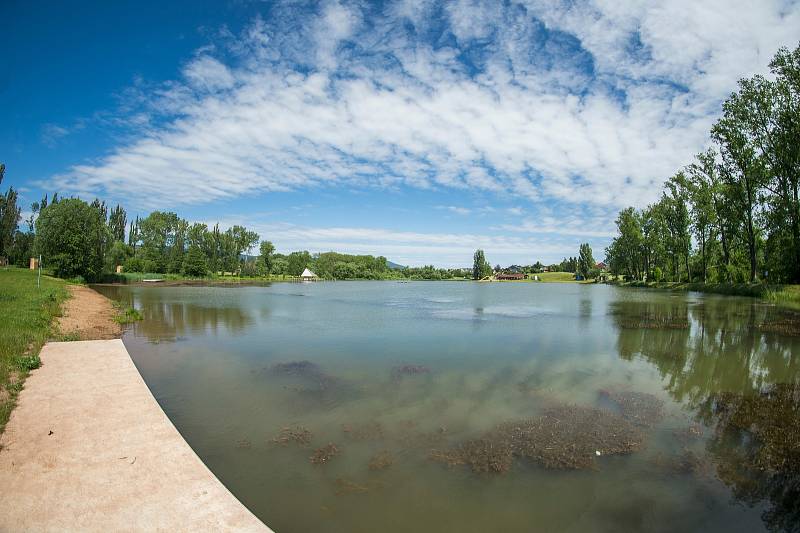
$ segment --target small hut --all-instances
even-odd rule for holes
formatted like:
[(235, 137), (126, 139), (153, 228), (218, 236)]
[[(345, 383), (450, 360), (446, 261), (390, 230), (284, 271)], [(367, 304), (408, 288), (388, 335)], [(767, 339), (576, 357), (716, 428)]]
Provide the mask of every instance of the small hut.
[(318, 276), (307, 268), (306, 267), (300, 276), (300, 277), (302, 281), (316, 281), (319, 279)]

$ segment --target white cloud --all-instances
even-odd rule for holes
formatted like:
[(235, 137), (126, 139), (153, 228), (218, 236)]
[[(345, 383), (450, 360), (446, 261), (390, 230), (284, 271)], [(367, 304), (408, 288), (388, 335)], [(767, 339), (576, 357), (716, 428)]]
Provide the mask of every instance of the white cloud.
[[(276, 9), (276, 19), (258, 20), (228, 46), (238, 59), (214, 58), (205, 50), (183, 69), (184, 79), (151, 94), (149, 109), (160, 114), (160, 128), (145, 120), (139, 138), (96, 161), (78, 165), (52, 179), (50, 185), (71, 192), (105, 193), (150, 208), (205, 202), (266, 192), (340, 186), (387, 188), (471, 189), (533, 201), (599, 206), (610, 210), (655, 199), (661, 182), (703, 148), (720, 102), (740, 77), (763, 71), (779, 45), (796, 45), (800, 6), (795, 3), (668, 0), (664, 2), (554, 2), (533, 0), (500, 8), (496, 4), (462, 1), (445, 4), (448, 32), (437, 28), (431, 2), (404, 2), (379, 15), (353, 4), (325, 2), (316, 14), (294, 13), (291, 22), (280, 18), (293, 9)], [(458, 58), (471, 54), (475, 72), (470, 72)], [(441, 34), (423, 42), (418, 35)]]
[(227, 67), (217, 60), (209, 56), (203, 55), (190, 62), (184, 70), (184, 75), (189, 83), (195, 88), (202, 90), (211, 91), (229, 89), (233, 86), (235, 81), (233, 76)]

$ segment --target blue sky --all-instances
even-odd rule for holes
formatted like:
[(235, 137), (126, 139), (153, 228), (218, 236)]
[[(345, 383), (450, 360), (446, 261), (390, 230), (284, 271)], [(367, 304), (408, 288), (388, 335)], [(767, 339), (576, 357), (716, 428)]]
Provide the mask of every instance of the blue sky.
[(0, 57), (0, 159), (7, 165), (6, 180), (21, 191), (25, 206), (51, 192), (122, 203), (133, 214), (170, 209), (190, 220), (252, 227), (284, 252), (299, 249), (380, 254), (405, 265), (469, 266), (473, 249), (482, 247), (493, 264), (552, 262), (577, 253), (579, 242), (590, 241), (598, 259), (614, 232), (613, 219), (621, 206), (644, 206), (658, 197), (661, 182), (706, 146), (708, 130), (738, 78), (762, 72), (779, 46), (797, 46), (800, 3), (779, 1), (614, 1), (292, 2), (220, 1), (43, 3), (8, 0), (0, 5), (4, 44)]

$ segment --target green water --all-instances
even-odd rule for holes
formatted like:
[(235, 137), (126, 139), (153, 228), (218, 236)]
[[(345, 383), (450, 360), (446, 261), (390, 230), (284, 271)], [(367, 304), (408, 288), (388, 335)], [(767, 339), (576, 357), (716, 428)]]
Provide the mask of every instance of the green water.
[[(800, 341), (797, 316), (751, 299), (567, 284), (527, 284), (339, 282), (246, 287), (97, 287), (101, 292), (139, 308), (145, 319), (130, 328), (122, 339), (161, 406), (199, 456), (240, 500), (277, 532), (516, 531), (747, 531), (800, 529), (800, 478), (796, 427), (800, 419)], [(636, 426), (645, 437), (641, 448), (629, 454), (594, 457), (594, 469), (549, 469), (535, 461), (517, 456), (506, 473), (476, 473), (468, 466), (448, 466), (430, 459), (431, 450), (448, 450), (505, 422), (537, 416), (550, 405), (573, 404), (621, 411), (599, 391), (633, 391), (651, 394), (664, 402), (663, 417), (652, 426)], [(283, 427), (299, 425), (313, 432), (312, 444), (281, 446), (271, 442)], [(314, 362), (317, 374), (309, 375), (277, 373), (276, 363)], [(342, 453), (319, 466), (309, 460), (314, 450), (332, 442)], [(367, 468), (372, 456), (386, 451), (393, 464), (379, 471)], [(396, 368), (419, 364), (418, 373), (398, 376)], [(688, 453), (694, 460), (688, 469), (677, 466)]]

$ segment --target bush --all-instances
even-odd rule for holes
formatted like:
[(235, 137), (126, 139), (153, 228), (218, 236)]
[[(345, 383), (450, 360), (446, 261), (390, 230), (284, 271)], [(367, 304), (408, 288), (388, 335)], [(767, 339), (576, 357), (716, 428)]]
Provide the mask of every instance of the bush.
[(660, 267), (656, 267), (653, 272), (653, 281), (657, 282), (661, 282), (663, 279), (663, 272), (661, 268)]

